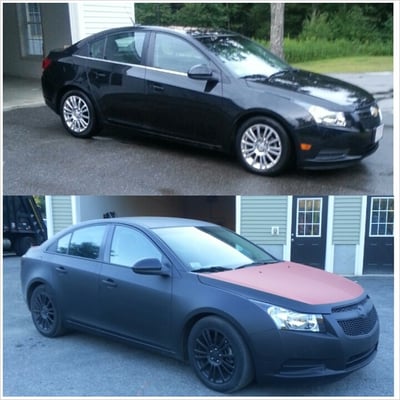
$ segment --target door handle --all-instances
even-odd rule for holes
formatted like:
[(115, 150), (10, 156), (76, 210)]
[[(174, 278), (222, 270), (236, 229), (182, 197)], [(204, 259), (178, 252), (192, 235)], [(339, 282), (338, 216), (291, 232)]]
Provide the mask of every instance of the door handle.
[(117, 285), (115, 281), (109, 278), (105, 279), (103, 279), (102, 282), (104, 284), (108, 287), (117, 287)]
[(158, 92), (162, 92), (166, 89), (163, 86), (154, 84), (152, 86), (154, 91)]
[(103, 79), (107, 77), (107, 74), (103, 72), (99, 72), (95, 71), (93, 73), (95, 79)]
[(59, 266), (57, 268), (56, 266), (56, 271), (60, 273), (65, 274), (68, 272), (65, 267)]

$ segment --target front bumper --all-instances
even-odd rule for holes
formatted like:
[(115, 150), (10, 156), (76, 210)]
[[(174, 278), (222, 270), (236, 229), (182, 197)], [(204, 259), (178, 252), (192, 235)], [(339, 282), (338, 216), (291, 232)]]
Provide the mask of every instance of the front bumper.
[[(377, 353), (379, 338), (379, 322), (374, 308), (371, 301), (368, 299), (352, 308), (335, 312), (325, 316), (326, 333), (312, 333), (296, 332), (287, 330), (263, 332), (252, 335), (252, 341), (255, 345), (255, 355), (254, 360), (257, 380), (262, 381), (269, 377), (290, 378), (308, 378), (322, 376), (342, 375), (352, 372), (365, 366), (373, 360)], [(360, 317), (360, 309), (368, 310)]]
[[(376, 138), (378, 129), (384, 129), (381, 127), (376, 127), (370, 130), (359, 131), (316, 127), (309, 132), (302, 132), (299, 138), (298, 157), (298, 166), (305, 169), (327, 169), (347, 166), (353, 164), (374, 153), (379, 148), (379, 140)], [(307, 143), (311, 144), (311, 149), (306, 151), (300, 150), (300, 143)], [(318, 133), (314, 132), (318, 129)]]
[[(297, 149), (297, 163), (300, 168), (309, 169), (325, 169), (336, 168), (353, 164), (372, 154), (378, 149), (383, 133), (383, 127), (381, 115), (375, 102), (371, 104), (347, 114), (346, 118), (348, 126), (344, 127), (339, 127), (327, 126), (315, 124), (300, 128), (295, 136), (295, 145)], [(377, 111), (372, 115), (371, 109)], [(308, 150), (301, 150), (305, 148)]]

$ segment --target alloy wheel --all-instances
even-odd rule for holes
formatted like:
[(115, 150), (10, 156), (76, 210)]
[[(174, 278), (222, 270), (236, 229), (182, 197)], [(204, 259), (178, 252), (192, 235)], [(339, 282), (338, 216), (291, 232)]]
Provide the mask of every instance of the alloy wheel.
[(236, 366), (235, 361), (235, 355), (232, 346), (224, 334), (212, 329), (206, 329), (197, 337), (194, 352), (194, 358), (198, 368), (202, 375), (209, 381), (216, 384), (220, 384), (228, 382), (232, 377), (235, 371)]
[(85, 132), (88, 128), (90, 123), (91, 115), (89, 107), (85, 100), (81, 97), (76, 95), (71, 95), (65, 99), (63, 106), (63, 116), (65, 123), (70, 130), (75, 133), (78, 134)]
[(279, 133), (272, 127), (268, 125), (259, 123), (251, 126), (245, 130), (241, 138), (240, 146), (242, 158), (247, 165), (253, 169), (259, 171), (269, 170), (279, 163), (283, 152), (281, 139)]
[(41, 333), (45, 333), (50, 332), (54, 329), (55, 325), (56, 312), (52, 301), (47, 295), (47, 294), (42, 292), (37, 294), (33, 299), (31, 307), (32, 316), (36, 326)]

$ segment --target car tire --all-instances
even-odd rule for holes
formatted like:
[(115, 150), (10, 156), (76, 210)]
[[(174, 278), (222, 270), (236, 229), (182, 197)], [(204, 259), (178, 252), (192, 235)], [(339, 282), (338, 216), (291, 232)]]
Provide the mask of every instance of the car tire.
[(275, 176), (283, 172), (289, 165), (292, 152), (292, 146), (288, 135), (284, 128), (276, 121), (267, 117), (256, 117), (248, 120), (239, 128), (236, 140), (236, 153), (242, 165), (249, 171), (260, 175), (269, 176)]
[(87, 95), (82, 92), (77, 90), (73, 90), (66, 93), (63, 97), (60, 104), (60, 116), (65, 129), (72, 135), (79, 138), (90, 138), (96, 133), (97, 125), (95, 110), (92, 102)]
[(61, 314), (57, 306), (53, 294), (52, 296), (46, 286), (47, 285), (39, 285), (34, 289), (30, 298), (30, 309), (33, 322), (37, 330), (43, 335), (47, 337), (55, 337), (60, 336), (66, 332), (62, 324)]
[(193, 327), (189, 335), (188, 342), (188, 353), (190, 364), (201, 381), (208, 387), (213, 390), (226, 393), (234, 392), (246, 386), (252, 381), (254, 377), (252, 361), (247, 347), (242, 337), (232, 325), (226, 321), (216, 316), (207, 316), (198, 321)]

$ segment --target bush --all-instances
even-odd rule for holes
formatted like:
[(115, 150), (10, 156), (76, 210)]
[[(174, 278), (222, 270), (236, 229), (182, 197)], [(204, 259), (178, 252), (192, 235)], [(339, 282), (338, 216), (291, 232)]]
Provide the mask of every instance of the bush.
[[(286, 61), (290, 63), (300, 63), (310, 61), (327, 59), (351, 56), (393, 56), (393, 46), (391, 41), (385, 42), (361, 42), (356, 40), (338, 39), (334, 40), (320, 39), (308, 39), (304, 40), (290, 39), (285, 39), (284, 44), (284, 52)], [(269, 48), (269, 43), (266, 41), (261, 41), (262, 46)]]

